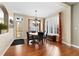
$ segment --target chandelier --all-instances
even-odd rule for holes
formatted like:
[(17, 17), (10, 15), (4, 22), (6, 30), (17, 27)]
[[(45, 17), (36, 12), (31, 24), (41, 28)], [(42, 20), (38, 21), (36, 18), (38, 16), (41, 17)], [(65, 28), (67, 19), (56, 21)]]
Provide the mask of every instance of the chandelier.
[(37, 10), (35, 10), (35, 19), (33, 21), (34, 26), (38, 26), (40, 22), (40, 20), (38, 20), (37, 14)]

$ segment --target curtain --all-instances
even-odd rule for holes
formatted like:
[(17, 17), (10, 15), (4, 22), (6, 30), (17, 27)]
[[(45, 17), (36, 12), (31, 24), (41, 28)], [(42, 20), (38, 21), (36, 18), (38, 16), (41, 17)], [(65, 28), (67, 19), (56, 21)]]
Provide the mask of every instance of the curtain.
[(58, 35), (59, 33), (58, 43), (62, 43), (62, 28), (61, 17), (61, 13), (59, 13), (59, 24)]

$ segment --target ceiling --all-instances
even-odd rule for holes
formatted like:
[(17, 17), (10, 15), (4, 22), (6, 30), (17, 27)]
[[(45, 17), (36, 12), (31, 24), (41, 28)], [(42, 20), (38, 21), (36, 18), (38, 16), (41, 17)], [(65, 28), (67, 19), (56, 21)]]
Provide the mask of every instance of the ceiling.
[(40, 17), (47, 17), (53, 14), (54, 13), (59, 12), (57, 11), (61, 12), (59, 11), (63, 10), (64, 6), (62, 6), (60, 2), (6, 2), (6, 3), (13, 11), (13, 12), (22, 14), (30, 16), (35, 16), (35, 10), (37, 10), (37, 16)]
[(63, 2), (69, 5), (73, 5), (79, 3), (79, 2)]

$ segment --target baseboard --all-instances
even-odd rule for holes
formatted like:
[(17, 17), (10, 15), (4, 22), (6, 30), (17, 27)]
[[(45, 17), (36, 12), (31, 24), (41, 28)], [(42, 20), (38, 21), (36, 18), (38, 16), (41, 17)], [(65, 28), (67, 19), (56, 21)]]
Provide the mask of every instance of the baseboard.
[(77, 48), (79, 48), (79, 46), (77, 46), (73, 44), (70, 46)]
[(61, 43), (68, 45), (66, 46), (70, 46), (72, 45), (64, 41)]
[(72, 44), (68, 44), (68, 43), (63, 41), (62, 43), (67, 44), (65, 45), (71, 46), (77, 48), (79, 48), (79, 46)]
[(4, 56), (5, 53), (11, 45), (14, 40), (13, 38), (12, 40), (9, 44), (8, 46), (4, 51), (1, 56)]

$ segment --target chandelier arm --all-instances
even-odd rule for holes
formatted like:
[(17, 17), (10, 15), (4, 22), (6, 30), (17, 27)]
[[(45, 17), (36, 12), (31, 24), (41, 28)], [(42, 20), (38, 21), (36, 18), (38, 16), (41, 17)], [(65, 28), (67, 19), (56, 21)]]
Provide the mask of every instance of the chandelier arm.
[(37, 14), (37, 10), (35, 10), (35, 19), (33, 21), (34, 26), (38, 26), (40, 22), (38, 19)]

